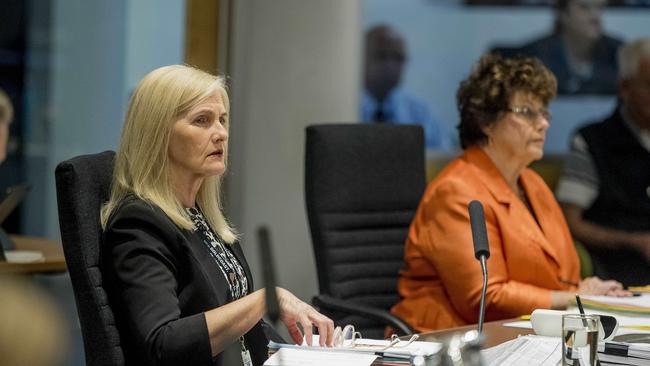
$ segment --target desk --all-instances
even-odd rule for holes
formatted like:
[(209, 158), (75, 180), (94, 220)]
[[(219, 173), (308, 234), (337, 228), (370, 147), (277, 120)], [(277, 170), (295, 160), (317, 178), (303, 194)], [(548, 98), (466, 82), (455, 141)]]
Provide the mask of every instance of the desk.
[(65, 261), (61, 241), (27, 236), (12, 235), (11, 239), (15, 242), (17, 250), (34, 250), (41, 251), (45, 257), (43, 261), (27, 263), (14, 263), (0, 262), (0, 274), (26, 274), (49, 273), (56, 273), (65, 272), (67, 268)]
[[(519, 321), (519, 319), (508, 319), (506, 320), (494, 321), (484, 323), (483, 331), (485, 336), (485, 339), (482, 346), (482, 349), (486, 349), (516, 338), (520, 335), (534, 334), (532, 329), (504, 327), (503, 324), (508, 322)], [(477, 324), (459, 327), (425, 333), (420, 334), (419, 340), (424, 341), (442, 341), (449, 337), (455, 333), (463, 333), (468, 331), (477, 329)]]

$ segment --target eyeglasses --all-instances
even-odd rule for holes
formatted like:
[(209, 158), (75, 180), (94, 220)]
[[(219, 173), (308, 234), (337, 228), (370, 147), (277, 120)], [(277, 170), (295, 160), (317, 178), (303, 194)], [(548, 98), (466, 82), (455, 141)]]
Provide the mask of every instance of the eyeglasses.
[(333, 338), (333, 346), (338, 347), (354, 347), (356, 339), (362, 338), (360, 332), (356, 332), (354, 326), (350, 325), (347, 325), (343, 328), (337, 326), (334, 331)]
[(517, 106), (506, 109), (506, 111), (521, 115), (532, 124), (534, 124), (540, 121), (540, 117), (542, 117), (550, 123), (552, 116), (549, 110), (545, 108), (541, 108), (538, 110), (525, 106)]

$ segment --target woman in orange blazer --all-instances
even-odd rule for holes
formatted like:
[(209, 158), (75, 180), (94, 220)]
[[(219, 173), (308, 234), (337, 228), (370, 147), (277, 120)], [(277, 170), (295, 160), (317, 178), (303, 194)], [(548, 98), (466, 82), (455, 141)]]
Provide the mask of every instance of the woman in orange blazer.
[(427, 188), (410, 228), (405, 250), (405, 268), (401, 271), (398, 287), (402, 300), (391, 310), (420, 332), (477, 323), (482, 284), (482, 274), (479, 262), (475, 259), (468, 212), (468, 202), (480, 199), (484, 207), (491, 256), (487, 262), (489, 275), (486, 302), (486, 320), (497, 320), (530, 313), (537, 308), (564, 309), (574, 293), (600, 295), (629, 295), (618, 282), (589, 278), (580, 282), (578, 258), (565, 219), (552, 193), (541, 178), (526, 166), (542, 157), (545, 133), (549, 126), (550, 116), (546, 107), (556, 92), (556, 78), (537, 59), (505, 59), (495, 56), (484, 56), (467, 79), (461, 83), (457, 96), (461, 120), (459, 128), (463, 154), (448, 165)]

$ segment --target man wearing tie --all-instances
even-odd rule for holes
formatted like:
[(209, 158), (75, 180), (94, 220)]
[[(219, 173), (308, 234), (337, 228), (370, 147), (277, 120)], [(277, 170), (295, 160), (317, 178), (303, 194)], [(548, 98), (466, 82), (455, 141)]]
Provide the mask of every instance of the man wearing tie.
[(399, 85), (401, 81), (403, 69), (407, 59), (406, 45), (401, 35), (388, 25), (378, 25), (368, 30), (365, 37), (365, 56), (364, 92), (362, 99), (362, 122), (405, 124), (414, 124), (421, 125), (425, 131), (425, 142), (427, 149), (448, 150), (451, 146), (450, 138), (445, 134), (439, 122), (434, 119), (426, 103), (422, 100), (405, 92)]

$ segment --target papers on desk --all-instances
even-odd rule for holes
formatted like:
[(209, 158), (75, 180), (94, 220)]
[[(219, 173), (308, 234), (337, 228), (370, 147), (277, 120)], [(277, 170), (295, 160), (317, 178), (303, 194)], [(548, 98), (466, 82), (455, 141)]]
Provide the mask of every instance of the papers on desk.
[(24, 263), (41, 262), (45, 260), (43, 253), (39, 251), (27, 250), (6, 250), (5, 253), (6, 261), (10, 263)]
[[(527, 335), (485, 350), (481, 352), (486, 365), (493, 366), (501, 365), (506, 366), (527, 365), (536, 366), (555, 366), (560, 363), (562, 355), (561, 338)], [(650, 345), (631, 344), (616, 342), (599, 343), (598, 355), (601, 365), (623, 365), (646, 366), (650, 365)], [(583, 347), (579, 354), (579, 365), (589, 365), (589, 347)]]
[[(619, 325), (617, 330), (615, 336), (635, 334), (650, 334), (650, 317), (627, 316), (608, 311), (602, 311), (586, 309), (586, 313), (590, 314), (609, 315), (613, 316), (616, 318)], [(502, 324), (505, 327), (527, 329), (533, 329), (532, 325), (530, 321), (517, 321)], [(577, 309), (574, 310), (577, 314)]]
[(516, 339), (506, 342), (494, 347), (481, 351), (485, 364), (491, 366), (512, 366), (521, 365), (556, 366), (561, 362), (562, 350), (560, 338), (554, 337), (546, 337), (540, 336), (528, 335), (526, 336), (521, 336)]
[[(528, 335), (482, 351), (482, 355), (486, 365), (555, 365), (561, 358), (561, 337), (548, 337)], [(598, 355), (601, 365), (621, 365), (650, 366), (650, 344), (640, 343), (612, 342), (599, 342)], [(645, 332), (645, 339), (636, 341), (647, 342), (650, 331), (650, 317), (626, 316), (611, 313), (606, 315), (614, 315), (619, 323), (617, 335), (629, 333)], [(580, 355), (580, 365), (588, 365), (589, 349), (584, 349)], [(525, 322), (504, 323), (516, 327), (525, 327)], [(609, 312), (594, 310), (586, 311), (590, 313), (602, 314)], [(631, 341), (630, 336), (625, 337)]]
[[(360, 338), (356, 340), (354, 347), (320, 347), (318, 335), (313, 335), (313, 346), (309, 347), (302, 345), (282, 344), (270, 341), (268, 345), (269, 351), (273, 355), (263, 364), (268, 366), (277, 365), (306, 365), (315, 366), (326, 365), (349, 366), (371, 365), (373, 361), (379, 357), (396, 365), (402, 364), (407, 365), (417, 359), (423, 360), (439, 352), (442, 347), (441, 343), (415, 341), (409, 344), (405, 341), (401, 341), (393, 346), (388, 348), (390, 341)], [(343, 357), (353, 363), (342, 363), (337, 360)]]
[(615, 342), (605, 342), (598, 345), (598, 356), (601, 362), (609, 363), (616, 363), (626, 365), (646, 366), (650, 365), (650, 345), (646, 344)]
[(584, 307), (589, 309), (607, 311), (622, 314), (644, 316), (650, 315), (650, 294), (642, 294), (641, 296), (625, 297), (595, 296), (585, 296), (581, 297)]
[(314, 351), (309, 348), (297, 349), (299, 348), (280, 348), (263, 364), (267, 366), (329, 366), (333, 365), (342, 366), (370, 366), (378, 356), (366, 354), (358, 354), (347, 352), (320, 352)]

